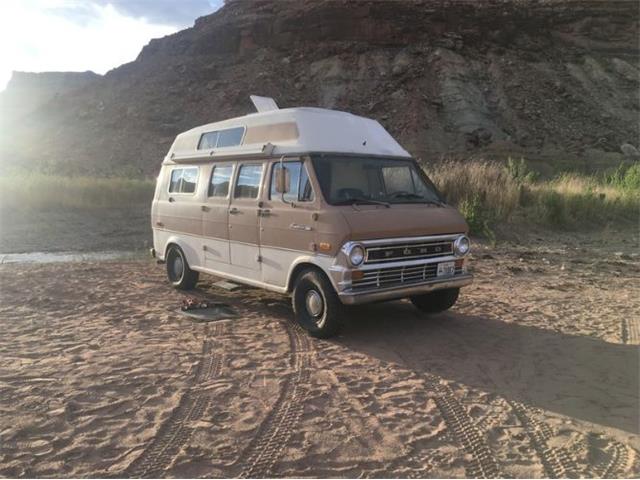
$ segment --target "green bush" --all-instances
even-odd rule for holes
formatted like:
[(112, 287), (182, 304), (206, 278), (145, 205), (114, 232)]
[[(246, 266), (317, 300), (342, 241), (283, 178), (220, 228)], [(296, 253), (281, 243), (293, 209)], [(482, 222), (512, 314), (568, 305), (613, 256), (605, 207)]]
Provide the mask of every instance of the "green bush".
[(617, 169), (611, 174), (605, 177), (606, 183), (614, 187), (622, 189), (631, 192), (640, 193), (640, 162), (637, 162), (630, 166), (623, 164), (619, 165)]
[(489, 210), (481, 203), (479, 195), (475, 195), (471, 198), (465, 198), (459, 203), (458, 208), (469, 226), (470, 234), (488, 238), (493, 241), (495, 240), (495, 235), (491, 226), (491, 224), (496, 220), (491, 215), (491, 210)]
[(534, 171), (530, 170), (525, 160), (521, 157), (519, 161), (517, 161), (509, 156), (505, 168), (507, 172), (516, 182), (520, 184), (527, 183), (532, 183), (537, 179), (538, 175)]

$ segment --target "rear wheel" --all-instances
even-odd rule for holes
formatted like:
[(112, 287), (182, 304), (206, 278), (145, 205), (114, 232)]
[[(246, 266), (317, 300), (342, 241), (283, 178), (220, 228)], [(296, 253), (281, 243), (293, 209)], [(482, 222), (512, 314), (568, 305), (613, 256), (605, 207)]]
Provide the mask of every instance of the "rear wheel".
[(450, 288), (436, 291), (421, 295), (410, 297), (410, 299), (414, 306), (425, 313), (438, 313), (449, 309), (455, 304), (458, 298), (460, 289), (458, 288)]
[(166, 260), (167, 275), (170, 282), (173, 287), (180, 290), (190, 290), (194, 288), (199, 278), (199, 273), (192, 270), (189, 266), (183, 251), (177, 245), (171, 245), (167, 251)]
[(302, 271), (296, 280), (292, 298), (293, 309), (298, 322), (311, 336), (319, 338), (328, 338), (338, 333), (342, 323), (343, 306), (330, 282), (325, 275), (313, 269)]

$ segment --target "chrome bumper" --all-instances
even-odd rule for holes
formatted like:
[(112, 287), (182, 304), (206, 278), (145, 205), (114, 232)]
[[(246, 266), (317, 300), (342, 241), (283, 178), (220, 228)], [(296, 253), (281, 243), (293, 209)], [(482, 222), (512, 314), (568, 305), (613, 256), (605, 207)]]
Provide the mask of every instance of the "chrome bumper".
[(432, 280), (424, 283), (385, 288), (384, 289), (376, 288), (354, 292), (349, 290), (338, 292), (338, 295), (343, 304), (353, 305), (404, 298), (443, 289), (452, 288), (459, 288), (471, 284), (474, 277), (470, 274), (464, 274), (442, 280)]

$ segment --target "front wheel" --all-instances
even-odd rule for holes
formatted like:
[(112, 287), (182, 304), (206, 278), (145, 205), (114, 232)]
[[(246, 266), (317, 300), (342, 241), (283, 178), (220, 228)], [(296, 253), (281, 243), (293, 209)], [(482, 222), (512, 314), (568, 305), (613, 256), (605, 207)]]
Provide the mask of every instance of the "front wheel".
[(447, 289), (439, 290), (421, 295), (409, 297), (414, 306), (425, 313), (438, 313), (449, 309), (455, 304), (458, 298), (460, 289), (458, 288)]
[(175, 245), (171, 245), (167, 251), (166, 260), (167, 275), (170, 282), (173, 287), (180, 290), (190, 290), (194, 288), (199, 278), (199, 273), (191, 269), (181, 248)]
[(299, 324), (312, 336), (318, 338), (327, 338), (337, 334), (341, 326), (343, 306), (331, 284), (323, 273), (310, 269), (303, 272), (296, 280), (292, 298), (293, 309)]

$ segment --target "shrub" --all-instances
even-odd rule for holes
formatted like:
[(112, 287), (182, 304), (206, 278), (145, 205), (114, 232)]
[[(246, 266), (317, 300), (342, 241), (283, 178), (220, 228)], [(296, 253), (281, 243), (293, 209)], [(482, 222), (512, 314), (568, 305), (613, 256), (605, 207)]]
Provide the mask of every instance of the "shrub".
[(495, 235), (491, 226), (491, 224), (495, 219), (490, 218), (487, 211), (485, 211), (477, 195), (470, 199), (464, 198), (458, 206), (460, 212), (468, 223), (471, 234), (485, 237), (493, 241), (495, 240)]
[(512, 157), (508, 157), (507, 163), (505, 167), (507, 172), (516, 182), (521, 184), (526, 183), (532, 183), (537, 179), (538, 175), (528, 167), (525, 160), (521, 157), (519, 161), (514, 160)]
[(611, 174), (605, 177), (605, 180), (608, 185), (631, 192), (640, 193), (640, 162), (637, 162), (630, 166), (623, 164), (619, 165), (617, 169)]
[(447, 199), (448, 203), (458, 207), (470, 226), (472, 233), (490, 238), (493, 238), (493, 225), (498, 222), (509, 220), (518, 206), (520, 199), (520, 186), (504, 167), (498, 163), (475, 160), (465, 162), (458, 160), (449, 160), (427, 167), (427, 173)]

